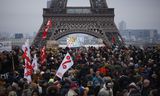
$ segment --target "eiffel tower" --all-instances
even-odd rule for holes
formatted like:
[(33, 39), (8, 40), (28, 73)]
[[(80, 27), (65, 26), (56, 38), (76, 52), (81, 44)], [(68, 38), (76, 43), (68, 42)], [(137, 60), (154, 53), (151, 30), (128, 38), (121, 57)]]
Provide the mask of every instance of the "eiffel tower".
[[(123, 44), (121, 37), (117, 28), (114, 22), (114, 16), (115, 16), (114, 12), (114, 8), (108, 8), (106, 0), (90, 0), (90, 7), (68, 7), (67, 4), (67, 0), (51, 0), (50, 3), (51, 3), (49, 7), (43, 9), (43, 22), (33, 42), (33, 45), (36, 47), (40, 47), (45, 45), (48, 39), (49, 40), (57, 40), (64, 36), (68, 35), (69, 34), (82, 33), (94, 36), (95, 37), (100, 38), (103, 40), (104, 44), (111, 46), (113, 42), (113, 36), (114, 38), (114, 43), (117, 44)], [(48, 30), (47, 37), (45, 40), (40, 39), (42, 38), (42, 34), (44, 30), (46, 24), (49, 18), (51, 18), (53, 23), (52, 24), (52, 28)]]

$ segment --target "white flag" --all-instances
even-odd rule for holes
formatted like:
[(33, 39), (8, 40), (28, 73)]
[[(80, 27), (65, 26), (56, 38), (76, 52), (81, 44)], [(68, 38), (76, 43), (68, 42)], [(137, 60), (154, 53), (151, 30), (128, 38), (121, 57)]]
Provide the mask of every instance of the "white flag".
[(28, 39), (22, 47), (23, 52), (24, 52), (22, 57), (25, 59), (25, 63), (24, 74), (24, 79), (25, 77), (28, 81), (29, 84), (31, 81), (32, 68), (31, 59), (30, 52), (29, 41)]
[(69, 53), (67, 53), (60, 66), (56, 73), (56, 76), (62, 79), (62, 78), (64, 74), (68, 69), (72, 67), (73, 63), (72, 57), (71, 57)]
[(30, 60), (31, 57), (30, 52), (30, 48), (29, 41), (28, 38), (23, 46), (22, 44), (22, 48), (23, 52), (25, 52), (27, 48), (27, 54)]
[(38, 66), (39, 64), (37, 62), (37, 58), (35, 53), (34, 56), (32, 63), (33, 68), (35, 75), (36, 73), (39, 69)]

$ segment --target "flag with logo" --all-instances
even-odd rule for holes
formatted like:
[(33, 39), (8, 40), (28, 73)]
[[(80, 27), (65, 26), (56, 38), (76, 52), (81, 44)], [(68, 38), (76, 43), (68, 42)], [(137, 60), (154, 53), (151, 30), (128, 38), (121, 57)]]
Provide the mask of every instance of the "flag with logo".
[(22, 57), (25, 61), (24, 68), (24, 79), (25, 77), (28, 81), (29, 84), (31, 81), (31, 76), (33, 71), (33, 67), (31, 63), (31, 59), (30, 52), (29, 40), (27, 40), (23, 46), (22, 44), (22, 49), (24, 53), (23, 53)]
[(67, 53), (60, 66), (56, 73), (56, 76), (62, 79), (62, 78), (64, 74), (68, 69), (72, 67), (73, 63), (72, 57), (71, 57), (69, 53)]

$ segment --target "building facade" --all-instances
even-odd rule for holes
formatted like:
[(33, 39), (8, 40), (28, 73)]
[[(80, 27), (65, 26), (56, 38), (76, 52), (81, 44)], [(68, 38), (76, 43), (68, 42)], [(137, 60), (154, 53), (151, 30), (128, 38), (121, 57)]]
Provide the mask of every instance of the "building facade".
[(159, 40), (157, 39), (159, 39), (158, 32), (156, 29), (127, 29), (125, 30), (120, 30), (120, 33), (123, 39), (126, 43), (127, 44), (140, 44), (144, 45), (149, 44), (159, 44)]

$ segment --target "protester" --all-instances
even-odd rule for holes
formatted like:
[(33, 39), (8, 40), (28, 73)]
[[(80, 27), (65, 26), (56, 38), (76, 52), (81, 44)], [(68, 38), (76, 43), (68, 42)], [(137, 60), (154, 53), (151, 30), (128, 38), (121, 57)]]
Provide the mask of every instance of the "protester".
[(140, 91), (136, 84), (133, 82), (130, 84), (129, 83), (128, 90), (128, 96), (144, 96), (142, 95), (141, 95)]
[[(59, 48), (53, 50), (55, 51), (48, 50), (46, 55), (46, 59), (45, 63), (41, 64), (41, 50), (31, 47), (31, 62), (37, 59), (37, 64), (38, 64), (37, 68), (32, 68), (33, 66), (29, 66), (31, 67), (31, 82), (26, 81), (29, 79), (24, 78), (24, 67), (25, 69), (24, 62), (25, 64), (24, 58), (22, 58), (24, 52), (19, 48), (13, 49), (13, 52), (9, 52), (5, 51), (0, 53), (0, 96), (66, 96), (64, 95), (71, 96), (75, 95), (78, 96), (157, 96), (160, 86), (160, 49), (157, 47), (147, 47), (143, 49), (133, 46), (128, 47), (124, 46), (119, 47), (117, 46), (112, 48), (106, 47), (101, 47), (97, 48), (93, 47), (83, 48)], [(70, 69), (66, 71), (62, 78), (62, 79), (56, 76), (56, 73), (59, 67), (67, 53), (68, 52), (70, 54), (73, 60), (73, 65)], [(32, 59), (35, 54), (38, 58)]]
[(113, 96), (113, 88), (112, 90), (113, 86), (113, 82), (110, 80), (108, 80), (108, 82), (107, 80), (103, 86), (103, 88), (99, 91), (98, 96)]

